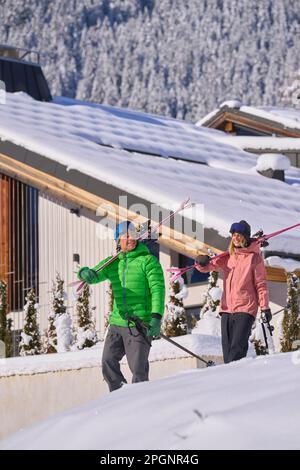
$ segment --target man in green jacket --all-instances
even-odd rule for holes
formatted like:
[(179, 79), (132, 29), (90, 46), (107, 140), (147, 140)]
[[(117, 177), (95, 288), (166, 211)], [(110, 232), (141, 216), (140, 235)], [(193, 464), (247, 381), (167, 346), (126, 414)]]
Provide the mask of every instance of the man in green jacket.
[[(109, 318), (109, 327), (105, 341), (102, 358), (102, 370), (104, 378), (112, 392), (127, 382), (120, 369), (120, 360), (126, 355), (129, 367), (133, 375), (132, 383), (149, 380), (149, 363), (148, 359), (152, 337), (159, 336), (161, 321), (164, 311), (165, 288), (162, 268), (156, 257), (151, 254), (146, 246), (135, 239), (134, 225), (128, 221), (123, 221), (116, 227), (115, 240), (122, 250), (116, 260), (111, 264), (97, 272), (98, 268), (112, 257), (107, 258), (91, 269), (87, 267), (81, 268), (78, 274), (79, 279), (91, 284), (95, 284), (108, 279), (112, 285), (114, 300), (113, 309)], [(135, 323), (130, 318), (136, 317), (145, 325), (144, 334), (136, 328)]]

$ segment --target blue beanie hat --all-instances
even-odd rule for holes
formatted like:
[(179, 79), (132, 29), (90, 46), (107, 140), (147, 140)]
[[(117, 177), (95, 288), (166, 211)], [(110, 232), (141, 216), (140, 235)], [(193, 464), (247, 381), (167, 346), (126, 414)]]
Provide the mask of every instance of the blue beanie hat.
[(114, 239), (117, 243), (120, 237), (120, 236), (129, 231), (133, 232), (137, 232), (136, 231), (135, 227), (132, 221), (127, 220), (119, 223), (116, 227), (114, 238)]
[(241, 220), (241, 221), (234, 223), (231, 225), (230, 232), (232, 234), (236, 232), (241, 234), (244, 235), (248, 245), (250, 244), (251, 234), (251, 228), (249, 224), (244, 220)]

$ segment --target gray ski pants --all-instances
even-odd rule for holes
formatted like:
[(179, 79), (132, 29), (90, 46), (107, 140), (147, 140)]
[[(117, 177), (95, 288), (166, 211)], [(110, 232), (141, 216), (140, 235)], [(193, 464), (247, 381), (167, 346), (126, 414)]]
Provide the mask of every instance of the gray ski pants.
[(140, 382), (149, 380), (149, 363), (148, 358), (150, 350), (151, 337), (148, 338), (149, 344), (146, 340), (143, 335), (140, 334), (135, 327), (130, 330), (126, 327), (122, 327), (110, 325), (105, 341), (102, 358), (102, 372), (104, 379), (107, 383), (110, 391), (116, 390), (127, 382), (120, 368), (120, 362), (124, 355), (126, 355), (127, 361), (132, 374), (132, 383)]

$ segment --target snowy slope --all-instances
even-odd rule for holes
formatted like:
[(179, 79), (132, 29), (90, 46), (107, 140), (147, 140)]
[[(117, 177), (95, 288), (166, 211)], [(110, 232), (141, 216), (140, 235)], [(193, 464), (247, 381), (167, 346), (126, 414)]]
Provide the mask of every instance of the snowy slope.
[(299, 405), (300, 383), (300, 352), (243, 360), (229, 365), (193, 371), (186, 371), (165, 379), (133, 385), (128, 385), (109, 395), (24, 430), (0, 442), (0, 449), (179, 449), (300, 449), (300, 409)]
[[(0, 377), (6, 377), (16, 375), (29, 375), (52, 371), (80, 369), (90, 367), (100, 367), (104, 342), (99, 342), (94, 347), (72, 352), (21, 357), (0, 359)], [(222, 356), (221, 339), (217, 337), (199, 334), (194, 334), (173, 338), (173, 340), (198, 355)], [(190, 355), (163, 339), (153, 341), (149, 357), (150, 363), (155, 361), (185, 357)], [(252, 345), (250, 345), (248, 355), (255, 355)], [(124, 356), (122, 363), (127, 362)]]
[[(127, 191), (168, 209), (174, 209), (186, 196), (191, 196), (193, 203), (204, 206), (204, 211), (185, 211), (185, 217), (193, 217), (206, 227), (215, 229), (224, 237), (228, 237), (228, 230), (233, 220), (247, 219), (255, 232), (262, 226), (266, 233), (300, 222), (300, 209), (299, 204), (300, 188), (297, 184), (293, 186), (258, 175), (255, 170), (256, 157), (237, 148), (214, 140), (219, 131), (197, 127), (190, 123), (107, 106), (59, 98), (53, 103), (43, 103), (35, 101), (23, 93), (7, 94), (7, 104), (0, 106), (0, 139), (8, 140), (63, 164), (69, 172), (74, 168), (88, 175), (111, 184), (123, 191)], [(299, 231), (295, 230), (272, 240), (269, 249), (299, 253)], [(300, 172), (293, 169), (294, 182)], [(161, 156), (146, 155), (145, 150)], [(136, 150), (141, 153), (129, 152), (123, 149)], [(193, 163), (185, 160), (191, 160), (202, 164)]]

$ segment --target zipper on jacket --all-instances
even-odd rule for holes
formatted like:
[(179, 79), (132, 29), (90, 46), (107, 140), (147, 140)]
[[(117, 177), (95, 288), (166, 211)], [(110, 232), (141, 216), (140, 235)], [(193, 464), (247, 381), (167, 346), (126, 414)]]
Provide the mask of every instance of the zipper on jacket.
[(123, 306), (125, 310), (125, 314), (129, 312), (127, 312), (127, 307), (126, 290), (126, 275), (128, 267), (128, 260), (126, 254), (125, 256), (125, 266), (123, 272), (122, 280), (123, 288)]
[[(234, 274), (235, 266), (232, 269), (232, 273), (231, 278), (229, 284), (229, 293), (230, 295), (231, 291), (232, 282)], [(230, 309), (229, 307), (230, 313), (232, 310), (232, 305), (230, 305)], [(228, 297), (227, 305), (228, 307), (228, 303), (229, 299)]]

